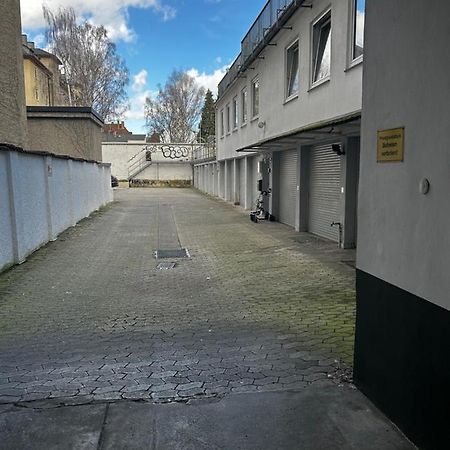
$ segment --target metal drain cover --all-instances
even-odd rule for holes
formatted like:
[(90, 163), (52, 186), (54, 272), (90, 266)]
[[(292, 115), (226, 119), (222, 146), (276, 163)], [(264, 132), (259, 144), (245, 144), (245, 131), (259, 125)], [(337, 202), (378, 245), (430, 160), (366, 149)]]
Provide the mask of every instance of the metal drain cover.
[(169, 270), (175, 268), (176, 264), (177, 263), (159, 263), (156, 268), (160, 270)]
[(156, 259), (183, 258), (188, 258), (190, 257), (189, 253), (187, 249), (169, 249), (171, 250), (157, 249), (155, 253)]

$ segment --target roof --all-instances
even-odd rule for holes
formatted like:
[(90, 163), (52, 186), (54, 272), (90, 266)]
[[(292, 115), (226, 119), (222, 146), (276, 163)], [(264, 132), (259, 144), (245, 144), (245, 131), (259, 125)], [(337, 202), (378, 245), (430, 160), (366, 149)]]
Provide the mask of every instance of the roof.
[(24, 58), (32, 60), (35, 65), (48, 74), (48, 75), (53, 76), (53, 73), (42, 63), (37, 55), (36, 55), (34, 50), (25, 45), (22, 45), (22, 49), (23, 55)]
[(62, 65), (62, 63), (60, 59), (55, 55), (44, 50), (39, 48), (36, 48), (32, 51), (39, 57), (44, 57), (51, 58), (55, 59), (58, 63), (60, 65)]
[(361, 110), (344, 115), (329, 119), (295, 129), (288, 132), (259, 141), (236, 150), (238, 152), (258, 152), (283, 150), (287, 148), (291, 148), (295, 145), (301, 144), (310, 145), (328, 139), (338, 138), (344, 136), (360, 135)]

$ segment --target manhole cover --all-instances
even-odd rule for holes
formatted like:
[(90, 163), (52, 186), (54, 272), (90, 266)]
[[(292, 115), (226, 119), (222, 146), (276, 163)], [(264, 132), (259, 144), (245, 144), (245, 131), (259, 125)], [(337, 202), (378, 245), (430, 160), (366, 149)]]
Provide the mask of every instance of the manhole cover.
[(175, 268), (176, 264), (177, 263), (160, 263), (157, 265), (157, 269), (162, 270), (167, 270)]
[(155, 253), (156, 259), (186, 258), (190, 257), (190, 256), (187, 249), (178, 249), (166, 250), (158, 249)]

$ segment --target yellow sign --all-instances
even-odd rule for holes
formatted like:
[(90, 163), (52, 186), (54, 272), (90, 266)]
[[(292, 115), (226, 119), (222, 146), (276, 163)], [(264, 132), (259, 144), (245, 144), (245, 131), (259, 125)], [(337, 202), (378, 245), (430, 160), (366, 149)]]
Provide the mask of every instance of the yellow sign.
[(404, 157), (404, 128), (398, 128), (386, 130), (378, 131), (377, 154), (377, 162), (399, 162), (403, 161)]

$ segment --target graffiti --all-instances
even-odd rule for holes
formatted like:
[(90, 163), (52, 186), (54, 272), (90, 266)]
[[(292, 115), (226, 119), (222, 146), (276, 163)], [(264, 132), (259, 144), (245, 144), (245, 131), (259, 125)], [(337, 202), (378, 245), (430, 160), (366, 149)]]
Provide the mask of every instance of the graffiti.
[(165, 158), (176, 159), (185, 158), (189, 157), (190, 152), (188, 147), (177, 145), (152, 145), (150, 146), (146, 146), (146, 152), (152, 153), (156, 152), (160, 150)]

